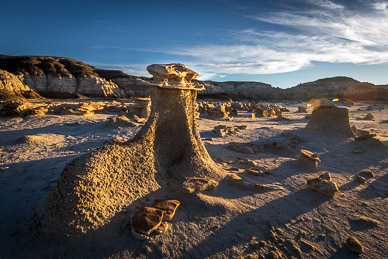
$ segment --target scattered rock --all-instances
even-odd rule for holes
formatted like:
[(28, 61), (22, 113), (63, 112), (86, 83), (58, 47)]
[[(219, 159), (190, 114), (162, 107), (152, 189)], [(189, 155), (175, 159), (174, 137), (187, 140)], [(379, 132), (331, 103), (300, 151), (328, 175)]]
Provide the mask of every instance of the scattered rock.
[(298, 113), (307, 113), (307, 107), (305, 106), (298, 106), (297, 114)]
[(260, 148), (259, 150), (259, 146), (251, 143), (243, 143), (233, 142), (229, 144), (228, 148), (229, 148), (234, 151), (247, 154), (259, 154)]
[(366, 139), (372, 138), (376, 136), (376, 134), (371, 134), (369, 131), (365, 130), (358, 129), (353, 125), (351, 128), (355, 136), (355, 140), (359, 141), (364, 140), (368, 140)]
[(363, 253), (363, 247), (362, 245), (357, 238), (353, 236), (349, 236), (347, 240), (346, 241), (346, 248), (351, 251), (356, 253), (359, 254)]
[(356, 175), (354, 178), (355, 181), (361, 183), (366, 183), (367, 182), (365, 178), (359, 175)]
[(361, 118), (364, 120), (374, 120), (374, 115), (372, 113), (368, 113), (365, 117)]
[(153, 203), (152, 207), (156, 208), (160, 210), (164, 211), (163, 220), (163, 221), (170, 220), (174, 217), (176, 209), (179, 207), (180, 203), (178, 200), (157, 200)]
[(213, 189), (218, 186), (218, 182), (214, 180), (208, 178), (192, 177), (194, 178), (190, 178), (185, 181), (182, 186), (182, 190), (183, 192), (188, 194), (196, 192), (200, 192)]
[(298, 164), (302, 167), (309, 169), (314, 169), (315, 171), (318, 167), (318, 163), (320, 162), (320, 160), (317, 154), (307, 150), (303, 149), (301, 149), (301, 154), (298, 159)]
[(370, 169), (366, 169), (361, 171), (357, 174), (365, 177), (374, 178), (375, 176), (375, 175)]
[(164, 215), (164, 211), (151, 207), (144, 207), (139, 210), (135, 212), (131, 219), (131, 230), (148, 236), (157, 229), (160, 225), (163, 219)]
[(334, 183), (331, 179), (330, 173), (327, 172), (314, 179), (307, 180), (307, 187), (312, 190), (327, 196), (334, 197), (335, 193), (339, 191), (335, 182)]

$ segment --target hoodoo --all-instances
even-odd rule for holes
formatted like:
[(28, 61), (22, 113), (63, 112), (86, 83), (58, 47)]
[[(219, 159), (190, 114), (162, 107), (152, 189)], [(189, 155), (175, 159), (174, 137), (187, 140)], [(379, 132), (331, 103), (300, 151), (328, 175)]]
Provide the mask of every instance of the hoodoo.
[(95, 150), (70, 162), (63, 170), (56, 186), (46, 201), (43, 212), (42, 221), (45, 231), (56, 236), (61, 235), (70, 236), (83, 234), (109, 223), (114, 215), (130, 205), (136, 200), (172, 183), (180, 184), (190, 177), (205, 177), (217, 180), (223, 178), (223, 173), (212, 160), (202, 142), (195, 121), (195, 102), (198, 89), (190, 82), (199, 74), (181, 64), (171, 64), (167, 65), (153, 64), (146, 69), (153, 75), (153, 81), (150, 85), (151, 105), (151, 113), (145, 125), (132, 140), (120, 145), (116, 144)]
[(306, 125), (306, 129), (310, 131), (317, 132), (323, 134), (333, 134), (340, 135), (348, 137), (353, 137), (354, 135), (350, 127), (349, 122), (349, 116), (348, 109), (344, 108), (339, 108), (333, 103), (329, 100), (324, 98), (314, 99), (311, 102), (314, 107), (309, 123)]

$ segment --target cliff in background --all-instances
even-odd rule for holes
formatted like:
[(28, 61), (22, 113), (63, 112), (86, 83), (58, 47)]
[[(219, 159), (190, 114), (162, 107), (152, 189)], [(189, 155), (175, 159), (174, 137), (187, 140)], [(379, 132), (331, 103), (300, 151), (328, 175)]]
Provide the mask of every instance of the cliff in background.
[[(149, 90), (145, 83), (151, 78), (128, 75), (121, 71), (99, 69), (87, 64), (73, 59), (57, 57), (37, 56), (12, 56), (0, 55), (0, 69), (14, 74), (27, 87), (46, 97), (67, 98), (82, 95), (93, 97), (116, 97), (147, 96)], [(205, 90), (198, 93), (201, 98), (233, 98), (267, 100), (307, 100), (320, 97), (335, 98), (343, 98), (346, 94), (358, 100), (375, 93), (377, 99), (388, 101), (388, 85), (379, 85), (365, 84), (348, 77), (333, 77), (306, 83), (287, 89), (275, 88), (268, 84), (259, 82), (240, 82), (234, 81), (224, 82), (202, 81), (196, 80), (195, 83), (205, 86)]]

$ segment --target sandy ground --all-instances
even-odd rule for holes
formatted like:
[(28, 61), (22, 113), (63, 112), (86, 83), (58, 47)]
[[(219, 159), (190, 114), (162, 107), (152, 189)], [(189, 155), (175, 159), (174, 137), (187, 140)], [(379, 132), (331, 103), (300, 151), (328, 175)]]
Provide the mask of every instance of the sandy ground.
[[(230, 258), (234, 257), (311, 258), (388, 258), (388, 123), (382, 122), (388, 119), (388, 104), (375, 104), (372, 110), (366, 110), (367, 104), (358, 103), (350, 108), (350, 124), (375, 134), (384, 146), (372, 141), (355, 141), (351, 138), (335, 137), (308, 132), (303, 129), (308, 122), (303, 113), (296, 113), (298, 103), (282, 103), (291, 110), (282, 114), (291, 120), (277, 121), (273, 118), (263, 117), (252, 119), (248, 113), (243, 112), (231, 121), (216, 120), (201, 116), (197, 121), (201, 136), (213, 160), (226, 170), (232, 166), (247, 169), (245, 165), (233, 163), (238, 157), (248, 158), (256, 162), (260, 168), (272, 174), (261, 176), (247, 176), (253, 181), (263, 184), (276, 184), (282, 186), (281, 190), (261, 191), (234, 186), (222, 180), (216, 190), (189, 196), (171, 193), (157, 194), (166, 198), (179, 199), (181, 203), (167, 233), (153, 237), (149, 240), (141, 241), (134, 238), (126, 225), (132, 211), (124, 211), (117, 216), (116, 224), (109, 225), (82, 238), (60, 242), (48, 239), (39, 232), (38, 216), (43, 202), (56, 182), (65, 164), (91, 149), (109, 144), (118, 137), (127, 140), (133, 137), (141, 127), (114, 128), (106, 126), (108, 119), (118, 113), (98, 114), (90, 116), (64, 115), (47, 115), (42, 117), (0, 118), (0, 258), (43, 258), (47, 257), (122, 258)], [(333, 199), (306, 189), (306, 180), (317, 176), (321, 173), (301, 168), (295, 163), (301, 149), (306, 149), (319, 154), (321, 161), (318, 170), (330, 172), (340, 191)], [(297, 143), (287, 150), (276, 150), (263, 146), (264, 141), (280, 139), (284, 131), (306, 138), (306, 142)], [(233, 151), (227, 148), (229, 142), (257, 143), (261, 149), (260, 154), (250, 155)], [(215, 125), (247, 125), (246, 130), (221, 138), (211, 133)], [(359, 239), (365, 249), (360, 256), (346, 249), (345, 240), (351, 235)], [(370, 169), (376, 174), (363, 185), (353, 180), (354, 175), (362, 169)], [(369, 112), (375, 116), (375, 120), (359, 120)], [(362, 147), (366, 152), (357, 155), (351, 151), (356, 147)]]

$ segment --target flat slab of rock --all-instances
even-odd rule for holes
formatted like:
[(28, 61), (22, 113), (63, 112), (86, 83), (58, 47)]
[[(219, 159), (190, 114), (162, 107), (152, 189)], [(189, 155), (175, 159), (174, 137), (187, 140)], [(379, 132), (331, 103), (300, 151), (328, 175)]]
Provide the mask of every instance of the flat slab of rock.
[(326, 173), (320, 175), (319, 177), (308, 180), (307, 181), (307, 187), (310, 189), (326, 196), (332, 197), (336, 194), (335, 193), (339, 191), (337, 186), (336, 183), (331, 180), (331, 176), (330, 173), (326, 172)]
[(167, 220), (171, 220), (174, 217), (176, 209), (179, 207), (180, 203), (178, 200), (157, 200), (153, 203), (152, 207), (164, 211), (163, 221)]
[(188, 194), (196, 192), (200, 192), (213, 189), (218, 186), (218, 182), (214, 180), (208, 178), (194, 177), (192, 178), (190, 178), (185, 181), (182, 186), (182, 192)]
[[(131, 222), (131, 226), (132, 232), (135, 232), (143, 234), (148, 236), (158, 228), (162, 222), (164, 215), (164, 211), (156, 208), (150, 207), (144, 207), (137, 211), (136, 211), (132, 217)], [(136, 237), (136, 233), (134, 233), (135, 235)]]

